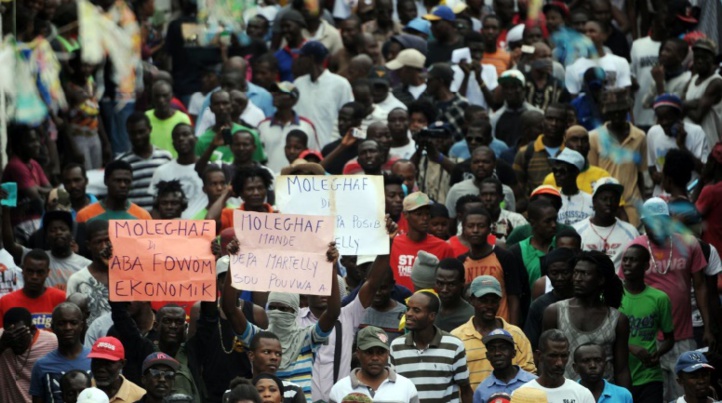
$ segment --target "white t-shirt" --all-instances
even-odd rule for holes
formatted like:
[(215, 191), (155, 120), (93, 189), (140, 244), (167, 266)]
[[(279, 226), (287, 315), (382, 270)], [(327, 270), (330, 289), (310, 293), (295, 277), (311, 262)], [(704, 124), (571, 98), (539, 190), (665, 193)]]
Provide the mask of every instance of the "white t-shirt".
[[(480, 85), (477, 81), (474, 74), (471, 74), (468, 81), (466, 94), (459, 94), (466, 97), (470, 104), (482, 106), (486, 109), (490, 109), (486, 101), (481, 90)], [(482, 64), (481, 78), (485, 83), (488, 89), (492, 91), (498, 86), (497, 77), (497, 72), (494, 66), (487, 64)], [(464, 76), (463, 70), (457, 65), (453, 65), (452, 69), (454, 72), (454, 78), (451, 85), (451, 92), (459, 92)]]
[(15, 263), (12, 255), (4, 249), (0, 249), (0, 298), (4, 295), (20, 289), (24, 286), (23, 282), (22, 271)]
[(88, 298), (89, 317), (86, 324), (89, 325), (99, 317), (104, 314), (112, 312), (109, 303), (109, 292), (108, 287), (96, 280), (92, 275), (87, 267), (72, 275), (68, 281), (67, 285), (66, 294), (68, 297), (75, 293), (85, 294)]
[(574, 224), (573, 227), (578, 232), (582, 239), (582, 250), (589, 251), (589, 250), (604, 251), (611, 258), (616, 268), (620, 267), (623, 253), (627, 245), (639, 235), (638, 230), (632, 225), (616, 218), (616, 224), (609, 227), (602, 227), (594, 225), (590, 221), (590, 217)]
[(568, 225), (571, 225), (581, 221), (593, 215), (594, 213), (592, 202), (592, 196), (580, 190), (576, 195), (568, 195), (562, 194), (562, 206), (558, 213), (558, 222)]
[(545, 391), (547, 396), (548, 403), (596, 403), (592, 394), (588, 389), (573, 381), (566, 378), (563, 385), (557, 388), (546, 388), (540, 385), (537, 380), (533, 380), (521, 386), (520, 389), (529, 387)]
[(185, 165), (181, 165), (175, 159), (164, 164), (157, 168), (152, 177), (148, 191), (150, 195), (157, 195), (156, 185), (161, 181), (179, 180), (188, 202), (188, 206), (182, 213), (181, 218), (190, 219), (194, 217), (197, 213), (206, 208), (208, 201), (207, 195), (203, 191), (203, 183), (201, 178), (195, 170), (195, 164)]
[(189, 114), (197, 116), (201, 111), (202, 106), (205, 99), (205, 95), (200, 92), (195, 92), (191, 97), (189, 101), (188, 110)]
[(654, 41), (648, 36), (635, 40), (632, 44), (630, 55), (631, 58), (630, 67), (631, 76), (637, 79), (639, 88), (634, 99), (634, 105), (633, 110), (636, 126), (652, 126), (655, 122), (655, 117), (653, 109), (643, 107), (644, 95), (654, 88), (655, 84), (651, 74), (652, 67), (657, 64), (659, 51), (661, 46), (661, 42)]
[[(663, 168), (666, 154), (670, 149), (677, 148), (676, 139), (666, 135), (663, 129), (660, 125), (654, 125), (649, 130), (647, 134), (647, 154), (648, 166), (654, 166), (659, 173)], [(700, 125), (684, 121), (684, 129), (687, 134), (685, 141), (685, 146), (694, 156), (698, 158), (704, 163), (707, 161), (707, 157), (710, 152), (710, 148), (705, 134)], [(657, 196), (663, 192), (661, 186), (656, 185), (654, 189), (653, 195)], [(692, 171), (692, 181), (698, 178), (698, 174)]]
[[(392, 156), (396, 156), (402, 159), (410, 159), (413, 154), (415, 153), (416, 149), (416, 145), (414, 140), (410, 138), (408, 144), (404, 146), (400, 147), (390, 147), (390, 153)], [(408, 137), (411, 137), (410, 132)]]
[(570, 94), (577, 94), (581, 92), (584, 74), (590, 67), (601, 67), (606, 73), (607, 89), (623, 88), (631, 86), (631, 76), (629, 64), (626, 59), (615, 55), (611, 53), (606, 53), (603, 57), (596, 59), (580, 58), (566, 69), (566, 87)]
[(350, 83), (345, 78), (325, 70), (315, 81), (311, 81), (311, 75), (306, 75), (296, 78), (294, 83), (300, 94), (298, 101), (295, 108), (298, 114), (307, 118), (315, 125), (321, 148), (333, 141), (334, 124), (337, 120), (338, 114), (343, 105), (354, 100)]
[[(257, 127), (259, 123), (265, 119), (265, 115), (262, 110), (249, 100), (246, 107), (240, 117), (244, 121), (248, 123), (253, 128)], [(198, 138), (200, 136), (216, 123), (215, 116), (208, 106), (203, 113), (201, 119), (196, 124), (195, 134)]]

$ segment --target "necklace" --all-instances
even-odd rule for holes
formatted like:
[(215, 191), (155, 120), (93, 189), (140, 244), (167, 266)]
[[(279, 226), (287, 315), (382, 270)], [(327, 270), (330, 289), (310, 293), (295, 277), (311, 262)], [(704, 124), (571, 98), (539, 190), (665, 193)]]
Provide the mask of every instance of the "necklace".
[(651, 245), (649, 240), (649, 236), (647, 236), (647, 243), (651, 258), (654, 270), (659, 274), (663, 275), (667, 274), (671, 267), (673, 250), (672, 240), (670, 236), (670, 251), (666, 266), (663, 270), (660, 270), (657, 265), (657, 263), (654, 257), (654, 253)]
[(609, 231), (606, 237), (602, 237), (596, 230), (594, 224), (590, 222), (590, 227), (595, 234), (602, 240), (603, 244), (603, 248), (602, 252), (606, 254), (610, 246), (607, 241), (612, 234), (617, 224), (617, 223), (616, 219), (614, 224)]
[[(219, 311), (218, 318), (218, 328), (220, 343), (221, 348), (224, 353), (228, 355), (232, 354), (234, 351), (236, 339), (236, 336), (233, 337), (230, 350), (226, 350), (225, 345), (224, 347), (223, 332), (221, 322), (222, 320), (220, 316), (220, 312)], [(220, 310), (220, 307), (217, 308)]]

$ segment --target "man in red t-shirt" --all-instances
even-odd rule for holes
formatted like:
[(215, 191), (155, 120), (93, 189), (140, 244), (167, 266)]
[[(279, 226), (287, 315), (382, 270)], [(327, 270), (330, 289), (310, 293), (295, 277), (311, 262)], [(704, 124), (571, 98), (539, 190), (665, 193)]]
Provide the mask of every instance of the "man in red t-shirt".
[(65, 301), (65, 292), (56, 288), (46, 287), (45, 283), (50, 271), (49, 267), (50, 261), (48, 255), (40, 249), (34, 249), (26, 254), (22, 266), (22, 273), (24, 284), (23, 288), (6, 295), (0, 298), (0, 328), (3, 327), (2, 318), (5, 312), (14, 307), (24, 307), (32, 314), (32, 324), (39, 329), (50, 329), (53, 308)]
[(419, 251), (422, 250), (436, 256), (440, 260), (447, 258), (454, 257), (453, 251), (449, 244), (438, 238), (428, 233), (430, 217), (430, 200), (427, 195), (421, 192), (414, 192), (406, 197), (403, 202), (403, 214), (408, 224), (408, 233), (395, 237), (392, 244), (390, 258), (390, 264), (397, 284), (412, 289), (411, 272), (413, 264)]

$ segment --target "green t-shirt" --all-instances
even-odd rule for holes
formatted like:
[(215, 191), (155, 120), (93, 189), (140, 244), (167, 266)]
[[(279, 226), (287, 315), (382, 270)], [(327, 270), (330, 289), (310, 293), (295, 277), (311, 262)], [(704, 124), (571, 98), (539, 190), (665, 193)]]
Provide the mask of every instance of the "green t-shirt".
[[(529, 285), (532, 289), (535, 281), (541, 277), (541, 267), (540, 258), (546, 255), (547, 253), (540, 251), (530, 244), (531, 236), (519, 242), (523, 263), (527, 270), (529, 278)], [(550, 246), (550, 251), (554, 248), (557, 240), (555, 238)]]
[[(655, 288), (648, 286), (640, 293), (635, 295), (629, 293), (625, 290), (621, 306), (618, 310), (627, 316), (629, 321), (629, 344), (643, 347), (651, 354), (657, 351), (657, 332), (673, 333), (673, 326), (670, 300), (667, 294)], [(642, 364), (643, 363), (630, 353), (629, 358), (629, 365), (633, 386), (643, 385), (652, 382), (663, 382), (663, 375), (660, 366), (649, 368)]]
[(173, 159), (177, 158), (177, 153), (172, 142), (172, 130), (177, 124), (181, 123), (192, 124), (190, 119), (184, 112), (177, 111), (169, 118), (162, 120), (156, 117), (153, 110), (146, 111), (146, 115), (150, 120), (152, 129), (150, 137), (150, 143), (161, 149), (169, 151), (172, 155)]
[[(263, 164), (267, 159), (263, 146), (256, 130), (233, 123), (231, 131), (233, 133), (242, 130), (247, 130), (253, 134), (256, 146), (256, 150), (253, 157), (253, 160)], [(215, 136), (212, 126), (198, 138), (195, 150), (197, 155), (201, 156), (205, 150), (209, 147)], [(229, 164), (233, 162), (234, 158), (229, 146), (224, 145), (216, 149), (211, 157), (211, 161), (214, 162), (221, 161)]]
[[(521, 242), (523, 240), (529, 238), (532, 234), (532, 226), (529, 224), (527, 224), (522, 226), (514, 228), (507, 238), (506, 241), (506, 246), (510, 247)], [(573, 230), (575, 229), (571, 226), (557, 222), (557, 227), (556, 234), (566, 229)]]

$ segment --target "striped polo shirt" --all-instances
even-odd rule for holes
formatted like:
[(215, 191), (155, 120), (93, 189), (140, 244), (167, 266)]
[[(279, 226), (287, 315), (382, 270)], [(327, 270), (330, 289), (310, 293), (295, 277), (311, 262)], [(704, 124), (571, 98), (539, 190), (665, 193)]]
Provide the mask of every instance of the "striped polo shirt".
[(391, 344), (390, 361), (395, 366), (397, 373), (409, 379), (415, 384), (418, 391), (419, 400), (425, 403), (458, 403), (460, 386), (469, 384), (469, 376), (464, 345), (459, 339), (435, 326), (436, 335), (425, 350), (418, 350), (412, 337), (413, 333), (409, 333), (405, 336), (396, 338)]

